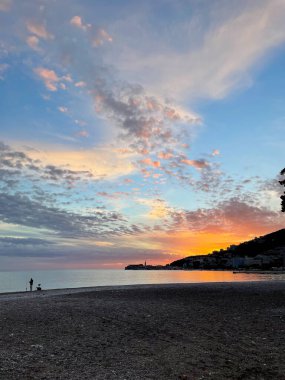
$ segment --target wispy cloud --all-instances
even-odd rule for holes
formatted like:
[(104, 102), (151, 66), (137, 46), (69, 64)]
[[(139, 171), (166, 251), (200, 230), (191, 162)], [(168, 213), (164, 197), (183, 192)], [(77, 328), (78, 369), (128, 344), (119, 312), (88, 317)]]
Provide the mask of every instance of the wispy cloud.
[[(285, 29), (283, 20), (285, 16), (285, 5), (283, 0), (262, 0), (253, 2), (241, 1), (234, 4), (217, 1), (209, 3), (206, 11), (198, 6), (192, 5), (192, 12), (187, 23), (180, 20), (174, 4), (169, 4), (173, 11), (172, 22), (170, 28), (162, 28), (158, 34), (157, 27), (148, 23), (149, 17), (152, 8), (139, 8), (140, 14), (132, 15), (136, 21), (132, 25), (134, 33), (127, 35), (127, 28), (122, 25), (123, 21), (117, 23), (114, 27), (117, 34), (121, 33), (128, 42), (128, 47), (120, 45), (116, 51), (117, 57), (117, 63), (122, 70), (132, 76), (141, 78), (142, 82), (154, 91), (160, 93), (180, 99), (187, 95), (193, 98), (200, 97), (218, 99), (241, 87), (250, 85), (252, 81), (252, 68), (266, 57), (271, 50), (285, 41)], [(141, 36), (139, 45), (134, 42), (140, 34)], [(127, 53), (129, 60), (123, 59)], [(161, 47), (156, 50), (154, 45)], [(154, 34), (156, 39), (151, 39)]]

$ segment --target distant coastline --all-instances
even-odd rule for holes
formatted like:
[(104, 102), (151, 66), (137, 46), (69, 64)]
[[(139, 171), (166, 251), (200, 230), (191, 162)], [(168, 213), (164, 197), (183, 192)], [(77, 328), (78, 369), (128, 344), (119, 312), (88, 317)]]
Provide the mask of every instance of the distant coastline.
[[(146, 267), (142, 264), (131, 264), (126, 267), (125, 266), (125, 270), (157, 270), (162, 271), (160, 270), (165, 270), (170, 271), (168, 270), (176, 271), (174, 270), (195, 271), (199, 271), (204, 270), (202, 269), (191, 269), (187, 268), (175, 267), (168, 265), (165, 266), (161, 265), (147, 265)], [(273, 270), (271, 269), (266, 270), (254, 269), (242, 269), (238, 270), (219, 268), (214, 268), (212, 269), (204, 269), (206, 271), (210, 271), (208, 270), (215, 271), (228, 271), (233, 273), (234, 274), (244, 273), (253, 274), (285, 274), (285, 268), (277, 268)]]
[(140, 264), (131, 264), (125, 267), (126, 270), (198, 270), (215, 270), (248, 271), (262, 271), (262, 273), (280, 273), (285, 270), (285, 228), (266, 235), (235, 245), (231, 245), (226, 249), (222, 249), (206, 254), (186, 257), (166, 265), (154, 265)]

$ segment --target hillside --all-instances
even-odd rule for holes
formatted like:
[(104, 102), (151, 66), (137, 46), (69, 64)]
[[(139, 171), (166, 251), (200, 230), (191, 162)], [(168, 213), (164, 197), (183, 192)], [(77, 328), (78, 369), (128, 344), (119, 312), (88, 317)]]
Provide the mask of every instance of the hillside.
[(176, 267), (193, 268), (216, 268), (257, 267), (268, 268), (274, 266), (279, 267), (284, 266), (285, 242), (285, 228), (277, 231), (242, 243), (238, 245), (233, 245), (224, 250), (215, 251), (206, 255), (190, 256), (173, 262), (169, 265)]

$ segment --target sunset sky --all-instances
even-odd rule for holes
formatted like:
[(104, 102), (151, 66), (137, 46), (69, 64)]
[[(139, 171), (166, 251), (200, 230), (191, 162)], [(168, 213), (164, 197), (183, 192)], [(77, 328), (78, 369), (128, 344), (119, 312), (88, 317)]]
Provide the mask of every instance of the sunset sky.
[(205, 253), (285, 227), (285, 217), (280, 211), (279, 171), (285, 166), (285, 21), (285, 0), (279, 0), (55, 0), (0, 0), (0, 270), (67, 268), (121, 268), (130, 263), (168, 263), (182, 257)]

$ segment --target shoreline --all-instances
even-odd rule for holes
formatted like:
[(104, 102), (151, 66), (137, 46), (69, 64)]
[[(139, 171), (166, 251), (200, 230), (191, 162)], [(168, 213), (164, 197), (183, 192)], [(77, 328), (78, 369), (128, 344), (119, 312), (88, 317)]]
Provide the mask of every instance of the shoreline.
[(242, 284), (246, 285), (255, 284), (264, 284), (268, 286), (275, 283), (281, 283), (285, 282), (284, 280), (252, 280), (250, 281), (231, 281), (209, 282), (191, 282), (187, 283), (183, 282), (179, 283), (163, 283), (143, 284), (115, 285), (110, 285), (94, 286), (71, 288), (64, 288), (44, 289), (40, 291), (35, 290), (31, 291), (26, 291), (6, 292), (0, 293), (0, 303), (2, 300), (17, 299), (28, 299), (58, 296), (62, 296), (76, 294), (92, 292), (109, 291), (124, 290), (141, 289), (164, 288), (177, 288), (181, 287), (204, 286), (210, 286), (215, 287), (215, 285), (232, 284)]

